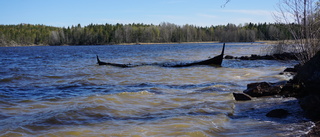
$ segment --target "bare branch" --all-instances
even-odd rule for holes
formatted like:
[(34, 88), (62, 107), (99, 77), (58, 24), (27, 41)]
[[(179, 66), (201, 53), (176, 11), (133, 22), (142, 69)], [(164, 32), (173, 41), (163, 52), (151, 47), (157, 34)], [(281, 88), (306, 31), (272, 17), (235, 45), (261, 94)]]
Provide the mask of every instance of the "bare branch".
[(316, 54), (320, 49), (320, 39), (319, 41), (320, 34), (319, 30), (320, 24), (319, 0), (282, 0), (279, 6), (279, 13), (276, 19), (281, 22), (283, 22), (286, 24), (290, 24), (288, 28), (294, 38), (294, 42), (292, 46), (296, 49), (297, 56), (300, 60), (300, 63), (303, 64)]
[(232, 0), (226, 0), (225, 4), (224, 4), (220, 7), (224, 7)]

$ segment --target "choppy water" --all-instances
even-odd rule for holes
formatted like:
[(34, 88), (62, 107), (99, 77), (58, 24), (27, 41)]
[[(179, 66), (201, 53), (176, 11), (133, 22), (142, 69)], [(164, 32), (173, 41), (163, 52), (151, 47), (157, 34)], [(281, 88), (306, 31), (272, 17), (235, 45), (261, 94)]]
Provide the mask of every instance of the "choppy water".
[[(202, 66), (179, 68), (167, 68), (156, 66), (143, 66), (131, 68), (120, 68), (109, 66), (97, 66), (95, 56), (99, 55), (101, 60), (114, 63), (129, 63), (133, 64), (154, 63), (185, 63), (203, 60), (221, 53), (222, 44), (182, 44), (148, 45), (79, 46), (49, 47), (22, 47), (0, 48), (0, 136), (194, 136), (198, 137), (203, 136), (295, 136), (304, 134), (314, 124), (302, 118), (302, 113), (295, 99), (291, 98), (261, 98), (246, 102), (235, 102), (231, 92), (241, 92), (245, 89), (247, 84), (252, 82), (267, 81), (274, 82), (288, 79), (288, 77), (277, 74), (287, 67), (294, 65), (296, 61), (268, 61), (264, 60), (256, 61), (224, 60), (222, 67)], [(261, 53), (263, 45), (239, 44), (226, 44), (226, 55), (238, 56)], [(289, 110), (292, 115), (284, 119), (268, 118), (264, 115), (274, 107), (282, 108), (297, 108)]]

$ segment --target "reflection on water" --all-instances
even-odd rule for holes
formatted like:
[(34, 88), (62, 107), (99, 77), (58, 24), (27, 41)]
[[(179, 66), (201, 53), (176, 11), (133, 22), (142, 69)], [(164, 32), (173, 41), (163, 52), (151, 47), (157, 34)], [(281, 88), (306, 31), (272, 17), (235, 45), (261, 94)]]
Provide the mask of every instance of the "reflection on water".
[[(288, 77), (278, 75), (285, 67), (295, 65), (295, 61), (268, 61), (264, 60), (256, 61), (224, 60), (222, 67), (199, 66), (180, 68), (165, 68), (157, 66), (143, 66), (131, 68), (120, 68), (109, 66), (97, 66), (95, 56), (99, 55), (101, 59), (108, 62), (137, 64), (148, 63), (187, 63), (202, 60), (220, 54), (222, 44), (208, 44), (135, 45), (131, 46), (116, 45), (110, 46), (44, 47), (22, 47), (0, 48), (0, 102), (0, 136), (184, 136), (254, 136), (258, 135), (265, 136), (271, 135), (282, 136), (303, 134), (312, 124), (299, 117), (301, 110), (297, 109), (292, 110), (293, 115), (283, 120), (277, 120), (264, 117), (265, 113), (274, 106), (299, 108), (295, 99), (256, 99), (250, 102), (235, 102), (231, 92), (242, 92), (250, 82), (267, 81), (273, 82), (288, 79)], [(240, 56), (252, 54), (259, 54), (262, 45), (240, 45), (226, 44), (226, 55)]]

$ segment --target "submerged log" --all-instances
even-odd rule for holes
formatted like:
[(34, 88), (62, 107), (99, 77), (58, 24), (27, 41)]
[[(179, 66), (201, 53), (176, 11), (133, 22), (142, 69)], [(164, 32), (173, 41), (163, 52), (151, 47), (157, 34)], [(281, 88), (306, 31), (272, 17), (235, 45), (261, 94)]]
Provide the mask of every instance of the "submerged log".
[(223, 59), (225, 46), (225, 42), (223, 45), (222, 51), (220, 55), (214, 57), (207, 60), (192, 63), (182, 64), (175, 65), (161, 64), (145, 64), (137, 65), (125, 64), (111, 63), (100, 61), (100, 60), (97, 54), (97, 64), (102, 65), (106, 65), (118, 67), (124, 68), (133, 67), (149, 65), (157, 65), (163, 67), (187, 67), (199, 65), (204, 65), (217, 66), (221, 66)]

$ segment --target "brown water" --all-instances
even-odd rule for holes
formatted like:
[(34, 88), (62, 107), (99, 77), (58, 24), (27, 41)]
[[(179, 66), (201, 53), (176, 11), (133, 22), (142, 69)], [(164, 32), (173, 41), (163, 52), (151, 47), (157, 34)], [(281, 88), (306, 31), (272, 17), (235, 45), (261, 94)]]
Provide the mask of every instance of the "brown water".
[[(138, 136), (193, 136), (197, 137), (206, 136), (296, 136), (304, 134), (313, 124), (302, 117), (302, 112), (299, 108), (297, 102), (294, 98), (262, 98), (247, 102), (236, 102), (232, 96), (232, 92), (242, 92), (248, 83), (263, 81), (275, 82), (291, 78), (277, 74), (285, 69), (298, 63), (294, 61), (268, 61), (264, 60), (256, 61), (224, 60), (222, 67), (202, 66), (179, 68), (167, 68), (153, 65), (130, 68), (120, 68), (109, 66), (97, 66), (95, 56), (99, 55), (101, 60), (106, 62), (139, 64), (186, 63), (203, 60), (221, 53), (222, 44), (209, 44), (183, 44), (149, 45), (80, 46), (54, 47), (24, 47), (0, 48), (0, 136)], [(260, 54), (265, 45), (238, 44), (228, 43), (224, 54), (238, 56), (253, 54)], [(290, 108), (291, 115), (284, 119), (267, 118), (264, 114), (275, 108)]]

